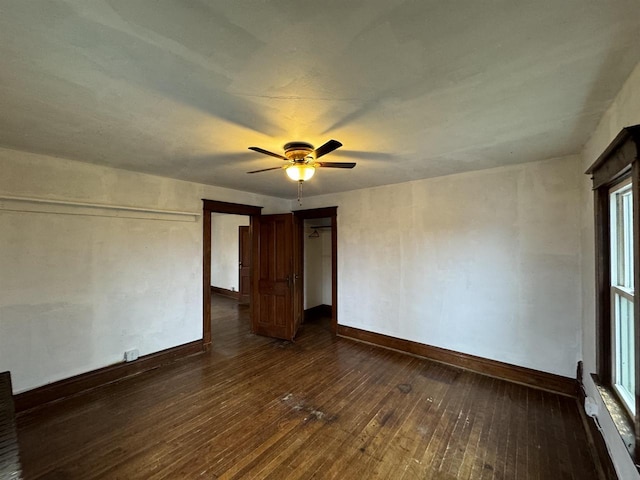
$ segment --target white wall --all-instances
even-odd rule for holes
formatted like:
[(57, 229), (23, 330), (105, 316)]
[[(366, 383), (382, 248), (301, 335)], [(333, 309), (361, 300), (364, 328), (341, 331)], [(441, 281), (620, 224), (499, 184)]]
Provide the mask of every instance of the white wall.
[(323, 276), (322, 261), (322, 242), (321, 237), (313, 238), (309, 238), (309, 234), (314, 231), (308, 227), (308, 221), (305, 221), (304, 252), (304, 309), (308, 309), (322, 304), (322, 280)]
[(305, 220), (304, 253), (304, 309), (308, 309), (320, 305), (332, 305), (331, 262), (331, 229), (317, 229), (319, 237), (308, 238), (314, 230), (308, 226), (318, 224), (318, 220)]
[(249, 226), (249, 216), (242, 215), (220, 214), (212, 214), (212, 240), (211, 285), (217, 287), (237, 291), (239, 290), (239, 226)]
[[(0, 371), (11, 370), (15, 393), (121, 361), (125, 350), (136, 347), (144, 355), (202, 338), (202, 218), (146, 212), (45, 204), (0, 199)], [(265, 214), (290, 211), (289, 201), (38, 155), (0, 149), (0, 196), (19, 196), (200, 213), (202, 209), (202, 198), (264, 206)], [(49, 213), (28, 212), (24, 210), (41, 210)]]
[(332, 268), (331, 263), (332, 247), (331, 238), (332, 234), (330, 229), (321, 229), (319, 231), (322, 244), (322, 292), (321, 305), (332, 305)]
[(580, 295), (580, 220), (577, 214), (580, 206), (580, 158), (569, 157), (323, 196), (305, 198), (303, 208), (338, 205), (338, 320), (341, 324), (574, 378), (577, 361), (581, 358)]
[[(605, 439), (613, 459), (614, 465), (620, 479), (640, 479), (608, 412), (602, 403), (590, 375), (596, 371), (595, 310), (595, 271), (593, 197), (590, 178), (586, 174), (581, 177), (581, 209), (582, 229), (581, 233), (582, 255), (582, 334), (583, 354), (585, 374), (584, 383), (588, 394), (598, 401), (600, 413), (599, 417)], [(635, 69), (600, 122), (596, 130), (582, 151), (582, 167), (583, 172), (593, 163), (617, 135), (623, 127), (640, 124), (640, 63)]]
[[(570, 157), (304, 199), (304, 208), (338, 205), (339, 323), (571, 377), (578, 359), (584, 359), (586, 393), (600, 400), (588, 375), (595, 370), (593, 213), (590, 180), (582, 174), (624, 126), (640, 123), (640, 65), (630, 77), (579, 157)], [(0, 371), (11, 370), (16, 393), (120, 361), (125, 349), (138, 348), (143, 355), (201, 338), (201, 286), (202, 220), (169, 215), (119, 212), (77, 207), (49, 206), (40, 213), (9, 210), (36, 209), (32, 204), (0, 200)], [(32, 154), (0, 149), (0, 195), (35, 197), (200, 213), (202, 198), (265, 206), (264, 213), (289, 212), (293, 202)], [(605, 409), (599, 417), (620, 479), (640, 479)]]

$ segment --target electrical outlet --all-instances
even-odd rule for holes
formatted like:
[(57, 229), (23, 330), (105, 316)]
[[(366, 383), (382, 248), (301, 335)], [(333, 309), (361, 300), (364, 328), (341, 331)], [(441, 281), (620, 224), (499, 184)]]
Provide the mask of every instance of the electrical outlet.
[(138, 349), (134, 349), (126, 351), (125, 351), (124, 355), (124, 359), (126, 362), (130, 362), (138, 359), (139, 355), (139, 353)]

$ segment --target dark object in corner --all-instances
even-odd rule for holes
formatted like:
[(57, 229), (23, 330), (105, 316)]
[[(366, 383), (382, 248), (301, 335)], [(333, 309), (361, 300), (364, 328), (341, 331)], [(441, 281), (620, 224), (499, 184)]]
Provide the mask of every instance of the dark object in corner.
[(13, 401), (11, 379), (9, 372), (0, 372), (0, 479), (5, 480), (18, 480), (22, 478), (15, 422), (15, 413)]

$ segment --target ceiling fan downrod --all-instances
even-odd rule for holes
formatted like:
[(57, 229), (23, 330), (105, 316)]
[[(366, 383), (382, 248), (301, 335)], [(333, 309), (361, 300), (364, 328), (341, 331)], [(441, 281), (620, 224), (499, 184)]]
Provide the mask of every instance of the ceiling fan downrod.
[(298, 193), (297, 197), (298, 205), (301, 206), (302, 206), (302, 202), (303, 186), (304, 181), (303, 180), (299, 180), (298, 183)]

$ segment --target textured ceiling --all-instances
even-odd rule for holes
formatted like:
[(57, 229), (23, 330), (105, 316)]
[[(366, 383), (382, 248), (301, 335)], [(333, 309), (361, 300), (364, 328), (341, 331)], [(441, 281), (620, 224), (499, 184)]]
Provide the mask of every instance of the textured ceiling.
[(282, 144), (296, 139), (319, 145), (333, 137), (345, 145), (325, 160), (359, 162), (354, 170), (321, 169), (305, 187), (305, 195), (329, 193), (561, 156), (578, 152), (640, 57), (640, 2), (636, 0), (489, 1), (307, 0), (168, 1), (118, 0), (99, 1), (1, 0), (0, 5), (0, 146), (288, 198), (296, 196), (296, 186), (279, 170), (247, 176), (246, 171), (277, 166), (281, 161), (246, 150), (253, 145), (281, 153)]

